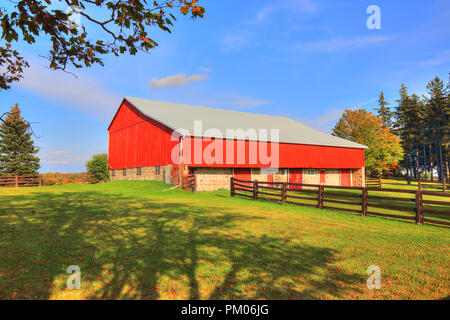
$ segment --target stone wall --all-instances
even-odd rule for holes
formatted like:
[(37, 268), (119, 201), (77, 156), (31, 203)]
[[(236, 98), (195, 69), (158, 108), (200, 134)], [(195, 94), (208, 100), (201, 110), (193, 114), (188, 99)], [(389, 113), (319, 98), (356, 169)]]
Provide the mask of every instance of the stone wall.
[(197, 191), (213, 191), (221, 189), (230, 189), (230, 179), (233, 175), (233, 169), (229, 168), (194, 168), (193, 171), (196, 177), (196, 181)]
[[(138, 174), (138, 168), (131, 168), (110, 170), (110, 177), (112, 181), (123, 180), (151, 180), (164, 182), (169, 184), (173, 184), (172, 173), (172, 165), (167, 165), (165, 166), (156, 166), (141, 167), (141, 175)], [(127, 174), (123, 175), (123, 170), (125, 170)], [(158, 173), (158, 167), (160, 168)]]
[(364, 187), (365, 185), (365, 167), (358, 169), (353, 169), (352, 172), (352, 186), (360, 187)]

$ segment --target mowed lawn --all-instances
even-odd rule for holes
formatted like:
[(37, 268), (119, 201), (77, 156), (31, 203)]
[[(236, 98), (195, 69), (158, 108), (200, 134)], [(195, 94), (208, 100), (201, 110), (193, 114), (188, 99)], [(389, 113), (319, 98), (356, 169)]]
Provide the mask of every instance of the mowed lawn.
[[(195, 194), (179, 190), (166, 191), (167, 185), (154, 182), (131, 182), (124, 181), (93, 185), (72, 185), (36, 188), (0, 189), (0, 299), (442, 299), (450, 296), (449, 265), (450, 241), (449, 228), (427, 226), (375, 217), (362, 217), (356, 214), (287, 205), (229, 197), (228, 191)], [(68, 290), (65, 284), (69, 276), (66, 271), (69, 265), (78, 265), (81, 269), (81, 290)], [(366, 285), (368, 276), (366, 270), (371, 264), (381, 267), (381, 290), (369, 290)]]

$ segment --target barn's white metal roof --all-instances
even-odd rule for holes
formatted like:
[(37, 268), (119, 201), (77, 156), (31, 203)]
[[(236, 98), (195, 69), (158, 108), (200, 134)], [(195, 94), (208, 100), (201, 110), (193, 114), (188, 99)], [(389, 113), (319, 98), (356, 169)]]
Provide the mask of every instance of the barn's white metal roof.
[[(279, 141), (287, 143), (355, 148), (366, 149), (366, 146), (347, 140), (324, 133), (304, 125), (296, 121), (286, 117), (265, 115), (252, 113), (228, 110), (155, 101), (137, 98), (127, 97), (124, 98), (146, 116), (155, 120), (174, 130), (178, 130), (183, 129), (182, 135), (187, 136), (198, 136), (214, 138), (242, 139), (255, 140), (255, 139), (245, 134), (245, 131), (254, 129), (256, 133), (260, 129), (267, 130), (268, 134), (267, 140), (270, 140), (270, 135), (271, 129), (279, 129)], [(194, 125), (195, 121), (202, 121), (202, 133), (198, 134), (194, 133)], [(243, 136), (234, 136), (228, 129), (243, 129)], [(262, 137), (258, 136), (259, 141), (265, 141)]]

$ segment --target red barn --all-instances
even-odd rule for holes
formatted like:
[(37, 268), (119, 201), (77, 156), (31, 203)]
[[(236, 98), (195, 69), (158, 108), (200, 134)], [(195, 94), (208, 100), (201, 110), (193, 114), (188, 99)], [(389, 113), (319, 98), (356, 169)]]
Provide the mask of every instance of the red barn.
[(271, 181), (350, 186), (364, 186), (364, 150), (368, 147), (317, 131), (289, 118), (218, 109), (152, 101), (142, 99), (125, 97), (108, 128), (109, 136), (109, 166), (112, 180), (157, 180), (177, 185), (180, 172), (196, 174), (197, 190), (215, 190), (221, 188), (229, 188), (230, 177)]

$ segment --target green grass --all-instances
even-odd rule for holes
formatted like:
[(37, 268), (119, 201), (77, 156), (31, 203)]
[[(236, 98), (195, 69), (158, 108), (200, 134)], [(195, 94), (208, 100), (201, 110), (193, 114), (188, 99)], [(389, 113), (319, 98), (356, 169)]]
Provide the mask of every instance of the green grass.
[[(287, 205), (229, 197), (228, 191), (194, 194), (182, 190), (163, 191), (169, 187), (161, 183), (122, 181), (96, 185), (73, 185), (36, 188), (0, 189), (0, 299), (17, 299), (441, 299), (449, 296), (449, 229), (432, 226), (423, 226), (376, 217), (362, 217), (356, 214)], [(375, 264), (381, 268), (381, 290), (370, 290), (366, 288), (367, 267)], [(66, 283), (68, 276), (66, 270), (69, 265), (78, 265), (81, 269), (81, 290), (67, 290)]]

